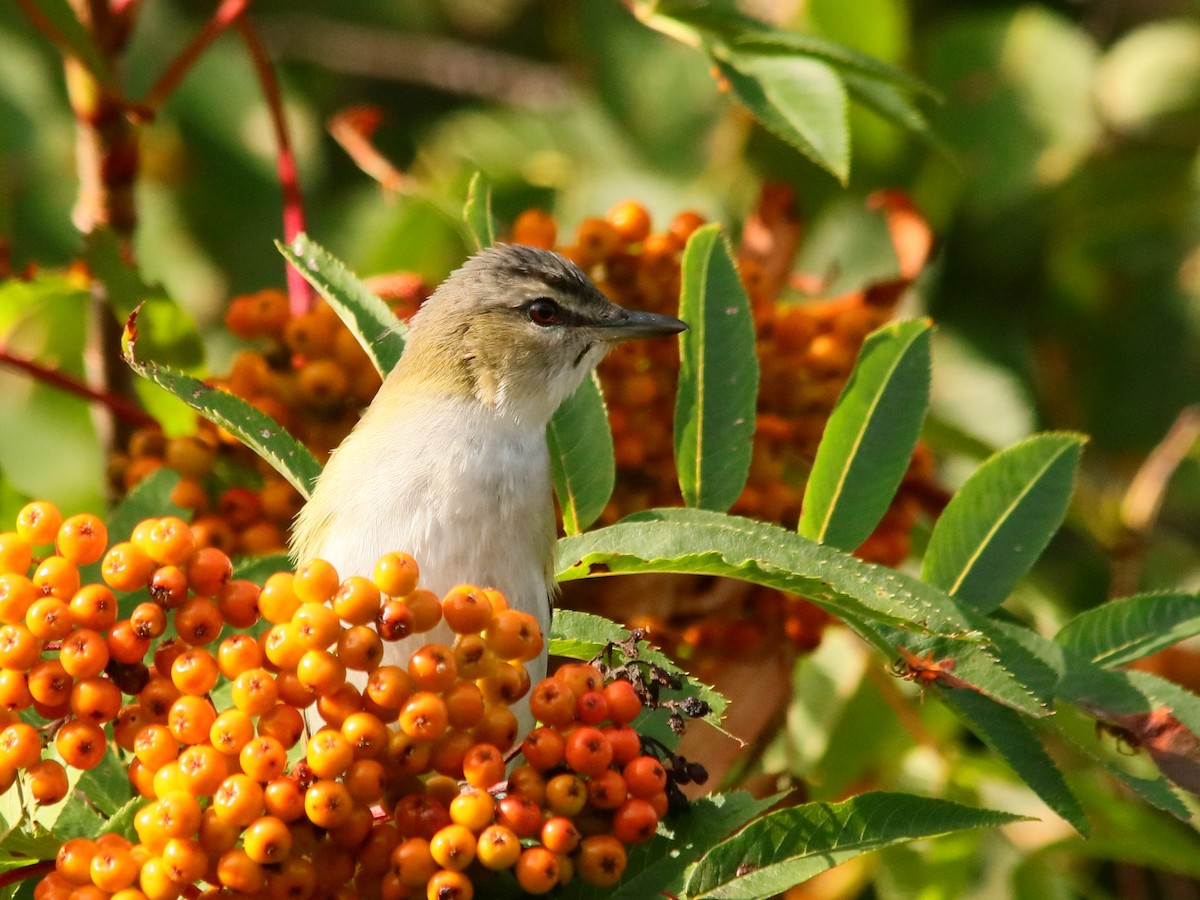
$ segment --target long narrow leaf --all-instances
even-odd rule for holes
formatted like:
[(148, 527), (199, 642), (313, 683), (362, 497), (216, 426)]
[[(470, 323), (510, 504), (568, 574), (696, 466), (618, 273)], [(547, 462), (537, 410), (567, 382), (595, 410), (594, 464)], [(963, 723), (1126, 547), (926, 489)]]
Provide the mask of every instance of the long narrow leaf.
[(743, 489), (751, 461), (759, 373), (750, 305), (735, 268), (730, 249), (717, 224), (700, 228), (689, 238), (683, 257), (680, 315), (690, 327), (680, 338), (680, 371), (674, 423), (675, 454), (680, 486), (686, 504), (721, 511), (732, 505)]
[(136, 354), (137, 332), (137, 311), (128, 319), (124, 337), (123, 358), (135, 371), (164, 388), (190, 406), (210, 421), (233, 434), (270, 464), (307, 499), (321, 470), (321, 465), (306, 447), (294, 438), (273, 419), (233, 394), (213, 388), (198, 379), (138, 358)]
[(869, 792), (838, 804), (814, 803), (782, 810), (754, 821), (736, 835), (713, 848), (697, 863), (685, 888), (689, 900), (757, 900), (774, 895), (854, 857), (895, 844), (981, 827), (995, 827), (1024, 819), (1020, 816), (994, 810), (970, 808), (950, 801), (898, 793)]
[(592, 524), (603, 511), (611, 496), (615, 483), (615, 466), (612, 434), (598, 380), (594, 373), (557, 410), (547, 428), (547, 435), (553, 482), (566, 534), (578, 534)]
[(941, 698), (980, 739), (1005, 760), (1017, 774), (1047, 805), (1083, 835), (1088, 835), (1090, 827), (1081, 805), (1068, 786), (1062, 773), (1046, 751), (1026, 719), (1011, 709), (996, 703), (984, 695), (970, 691), (949, 690), (941, 692)]
[(491, 186), (479, 171), (471, 177), (464, 207), (463, 216), (474, 242), (476, 251), (491, 246), (495, 241), (496, 230), (491, 205)]
[(403, 353), (407, 328), (391, 311), (384, 302), (369, 289), (339, 260), (305, 234), (299, 234), (288, 246), (276, 241), (279, 251), (325, 299), (356, 338), (381, 376), (386, 377)]
[(950, 501), (934, 528), (922, 567), (922, 578), (986, 613), (999, 606), (1042, 553), (1065, 516), (1084, 438), (1070, 433), (1040, 434), (994, 455), (977, 470)]
[(977, 639), (976, 618), (938, 590), (899, 572), (865, 564), (845, 554), (772, 525), (695, 509), (661, 509), (631, 517), (615, 525), (559, 541), (559, 576), (562, 581), (585, 577), (593, 573), (669, 572), (717, 575), (737, 578), (798, 594), (836, 615), (881, 649), (891, 653), (890, 645), (873, 639), (867, 622), (915, 633), (936, 633), (954, 639), (971, 663), (969, 671), (964, 662), (963, 681), (994, 699), (1033, 717), (1047, 715), (1043, 702), (987, 652)]
[(1200, 633), (1200, 594), (1180, 592), (1154, 592), (1111, 601), (1081, 614), (1062, 627), (1054, 639), (1058, 643), (1103, 666), (1118, 666), (1134, 661), (1187, 638)]
[(862, 347), (856, 366), (830, 417), (816, 455), (803, 500), (799, 528), (801, 535), (846, 550), (853, 550), (871, 533), (888, 507), (908, 465), (919, 434), (921, 423), (928, 405), (930, 377), (930, 323), (921, 319), (888, 324), (869, 335)]

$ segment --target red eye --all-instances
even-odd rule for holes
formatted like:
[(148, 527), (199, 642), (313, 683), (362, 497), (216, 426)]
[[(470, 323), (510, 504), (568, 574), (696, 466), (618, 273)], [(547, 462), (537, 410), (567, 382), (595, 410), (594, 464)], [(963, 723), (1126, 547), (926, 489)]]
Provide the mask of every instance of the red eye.
[(534, 300), (527, 306), (528, 316), (532, 322), (543, 327), (557, 324), (560, 320), (560, 308), (552, 299), (542, 297)]

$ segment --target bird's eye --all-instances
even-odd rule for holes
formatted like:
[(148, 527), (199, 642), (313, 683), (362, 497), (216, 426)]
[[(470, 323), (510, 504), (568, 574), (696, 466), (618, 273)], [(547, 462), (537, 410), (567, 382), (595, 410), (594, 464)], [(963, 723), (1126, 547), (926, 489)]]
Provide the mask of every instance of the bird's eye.
[(558, 324), (560, 320), (560, 307), (551, 298), (541, 297), (532, 301), (527, 308), (529, 319), (535, 324), (546, 327)]

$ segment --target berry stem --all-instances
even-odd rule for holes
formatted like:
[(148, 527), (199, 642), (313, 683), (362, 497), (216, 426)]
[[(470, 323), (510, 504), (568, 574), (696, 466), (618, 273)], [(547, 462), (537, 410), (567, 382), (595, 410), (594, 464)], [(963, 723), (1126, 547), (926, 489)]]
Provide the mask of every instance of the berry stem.
[(118, 395), (97, 390), (59, 371), (47, 367), (35, 361), (14, 354), (0, 344), (0, 363), (27, 373), (36, 380), (95, 403), (101, 404), (117, 417), (128, 424), (137, 427), (155, 424), (155, 419), (131, 401)]
[[(271, 118), (277, 143), (276, 167), (283, 197), (283, 234), (285, 243), (289, 243), (306, 228), (302, 194), (299, 187), (296, 160), (291, 146), (279, 84), (263, 45), (251, 23), (243, 16), (237, 16), (236, 25), (254, 66)], [(293, 316), (304, 314), (312, 308), (314, 299), (311, 289), (299, 271), (287, 264), (286, 272), (290, 310)]]
[(0, 889), (5, 888), (31, 878), (36, 878), (40, 879), (55, 870), (55, 860), (42, 860), (32, 864), (0, 873)]
[(386, 192), (398, 192), (406, 186), (406, 176), (389, 161), (372, 142), (371, 132), (377, 121), (373, 111), (360, 106), (344, 110), (331, 117), (327, 123), (328, 132), (358, 167), (366, 174), (378, 182)]

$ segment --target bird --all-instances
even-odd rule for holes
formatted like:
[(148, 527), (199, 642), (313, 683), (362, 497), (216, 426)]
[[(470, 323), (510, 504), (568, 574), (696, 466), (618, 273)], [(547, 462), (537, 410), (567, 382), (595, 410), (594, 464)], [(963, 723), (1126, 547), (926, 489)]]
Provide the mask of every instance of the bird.
[[(519, 244), (496, 244), (473, 255), (435, 290), (410, 320), (404, 352), (353, 430), (331, 455), (294, 524), (289, 550), (297, 563), (317, 558), (333, 564), (340, 576), (369, 576), (380, 555), (403, 550), (418, 561), (421, 587), (440, 595), (463, 583), (501, 591), (511, 607), (532, 614), (548, 638), (555, 584), (553, 563), (556, 529), (546, 428), (552, 416), (614, 345), (627, 339), (670, 336), (688, 327), (673, 316), (624, 308), (609, 301), (578, 266), (555, 252)], [(417, 647), (432, 642), (451, 644), (454, 637), (444, 623), (432, 631), (385, 645), (384, 664), (405, 666)], [(545, 652), (525, 665), (533, 684), (546, 674)]]

